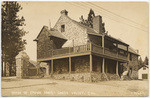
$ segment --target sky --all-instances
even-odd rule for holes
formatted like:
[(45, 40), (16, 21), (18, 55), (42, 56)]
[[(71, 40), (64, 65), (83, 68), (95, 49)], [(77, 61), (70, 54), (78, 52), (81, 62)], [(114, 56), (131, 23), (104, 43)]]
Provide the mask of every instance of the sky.
[(27, 25), (23, 27), (25, 31), (30, 32), (24, 36), (23, 39), (26, 39), (27, 43), (25, 52), (29, 55), (30, 59), (36, 61), (37, 57), (37, 51), (36, 42), (32, 41), (36, 38), (43, 26), (53, 27), (59, 18), (60, 16), (60, 11), (64, 10), (65, 8), (68, 12), (68, 16), (72, 19), (79, 21), (79, 18), (82, 14), (85, 19), (86, 19), (91, 8), (93, 9), (96, 15), (101, 15), (104, 23), (105, 23), (105, 28), (107, 32), (108, 30), (108, 35), (110, 35), (116, 38), (118, 38), (127, 43), (136, 50), (139, 50), (139, 53), (143, 60), (147, 55), (148, 57), (148, 46), (149, 28), (148, 30), (149, 24), (149, 9), (148, 2), (98, 2), (94, 2), (90, 3), (86, 2), (65, 2), (59, 1), (55, 2), (49, 1), (42, 2), (42, 1), (37, 2), (29, 1), (19, 1), (19, 2), (23, 8), (18, 14), (21, 18), (22, 15), (25, 19), (25, 24)]

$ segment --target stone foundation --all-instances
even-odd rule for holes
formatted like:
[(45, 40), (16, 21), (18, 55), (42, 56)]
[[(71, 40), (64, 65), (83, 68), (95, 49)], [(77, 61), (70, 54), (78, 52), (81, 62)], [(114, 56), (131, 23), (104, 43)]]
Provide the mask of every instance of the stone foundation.
[(109, 80), (120, 80), (120, 79), (119, 75), (115, 74), (111, 74), (107, 73), (106, 74)]
[(68, 74), (70, 73), (66, 74), (53, 74), (52, 77), (53, 79), (64, 80), (76, 81), (83, 82), (97, 82), (101, 81), (116, 80), (120, 80), (120, 77), (118, 75), (114, 74), (110, 74), (106, 73), (108, 74), (97, 72), (94, 72), (90, 73), (76, 73)]
[(89, 82), (90, 80), (90, 73), (77, 73), (75, 74), (54, 74), (53, 73), (52, 78), (61, 80), (65, 80), (76, 81), (85, 82)]

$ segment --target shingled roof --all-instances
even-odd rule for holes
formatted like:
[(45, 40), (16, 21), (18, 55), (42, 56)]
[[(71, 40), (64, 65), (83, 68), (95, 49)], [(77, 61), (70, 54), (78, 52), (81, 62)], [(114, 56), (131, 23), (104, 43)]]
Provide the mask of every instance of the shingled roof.
[(51, 36), (63, 39), (67, 40), (67, 38), (61, 33), (57, 30), (55, 29), (50, 29), (52, 30), (48, 30), (49, 34), (49, 36)]
[(42, 30), (40, 32), (37, 37), (34, 41), (37, 41), (38, 40), (38, 36), (39, 36), (43, 29), (47, 29), (46, 30), (49, 34), (49, 36), (51, 36), (59, 38), (66, 40), (67, 40), (65, 36), (57, 30), (52, 28), (49, 30), (47, 26), (43, 26)]

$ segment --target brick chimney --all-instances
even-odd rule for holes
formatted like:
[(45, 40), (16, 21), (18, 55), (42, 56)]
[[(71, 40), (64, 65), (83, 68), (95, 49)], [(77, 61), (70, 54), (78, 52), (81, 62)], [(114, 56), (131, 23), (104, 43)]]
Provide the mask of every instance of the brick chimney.
[(59, 13), (61, 13), (61, 15), (68, 15), (68, 11), (67, 10), (63, 10)]
[(103, 33), (102, 27), (103, 29), (102, 22), (102, 18), (99, 14), (97, 17), (96, 15), (93, 19), (93, 29), (97, 31), (99, 33)]

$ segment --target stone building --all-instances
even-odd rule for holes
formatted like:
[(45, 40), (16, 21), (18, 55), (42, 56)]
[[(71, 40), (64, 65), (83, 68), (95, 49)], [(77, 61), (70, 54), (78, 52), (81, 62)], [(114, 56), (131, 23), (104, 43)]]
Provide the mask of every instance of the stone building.
[(93, 17), (93, 27), (89, 27), (82, 24), (72, 19), (68, 16), (68, 12), (66, 10), (62, 10), (61, 12), (61, 16), (60, 17), (53, 28), (49, 29), (47, 28), (49, 27), (44, 26), (35, 40), (33, 40), (37, 42), (37, 61), (40, 62), (46, 62), (48, 67), (49, 72), (49, 76), (54, 78), (57, 79), (65, 79), (81, 81), (99, 81), (104, 80), (119, 79), (123, 71), (124, 67), (134, 66), (138, 66), (137, 65), (138, 54), (126, 43), (109, 35), (101, 30), (104, 23), (102, 22), (102, 18), (100, 15), (96, 16)]
[(42, 76), (40, 75), (45, 73), (41, 71), (43, 70), (39, 68), (43, 68), (44, 67), (40, 65), (45, 65), (41, 63), (42, 64), (38, 64), (37, 62), (30, 60), (29, 61), (29, 56), (23, 51), (22, 51), (20, 52), (19, 53), (15, 58), (16, 58), (16, 77), (21, 79), (22, 78), (31, 78), (36, 77), (40, 77)]

